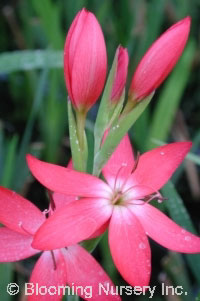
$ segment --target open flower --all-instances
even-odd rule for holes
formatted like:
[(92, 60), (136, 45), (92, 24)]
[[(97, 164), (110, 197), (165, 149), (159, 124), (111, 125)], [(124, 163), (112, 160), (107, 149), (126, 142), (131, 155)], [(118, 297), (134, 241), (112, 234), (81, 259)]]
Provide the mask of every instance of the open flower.
[(107, 183), (91, 175), (40, 161), (29, 154), (27, 159), (30, 170), (39, 181), (50, 190), (69, 195), (79, 196), (79, 200), (75, 201), (59, 210), (42, 225), (35, 235), (32, 246), (42, 250), (58, 248), (76, 243), (87, 238), (99, 228), (108, 223), (110, 249), (115, 264), (121, 274), (127, 282), (134, 286), (144, 286), (149, 284), (151, 268), (151, 254), (147, 235), (164, 247), (178, 252), (195, 253), (200, 251), (200, 238), (180, 227), (169, 218), (149, 203), (153, 198), (162, 199), (158, 191), (168, 180), (184, 158), (191, 146), (191, 142), (178, 142), (162, 146), (145, 153), (139, 159), (135, 161), (129, 139), (126, 135), (103, 169), (103, 174)]
[(186, 17), (172, 26), (159, 37), (152, 45), (148, 50), (141, 60), (134, 74), (129, 91), (129, 95), (134, 99), (139, 100), (144, 98), (153, 92), (161, 84), (171, 71), (174, 67), (181, 55), (187, 41), (190, 29), (190, 25), (191, 21), (190, 17)]
[(76, 16), (70, 28), (66, 39), (64, 51), (64, 71), (66, 83), (70, 99), (75, 109), (79, 111), (85, 111), (87, 112), (96, 101), (101, 93), (105, 82), (107, 66), (107, 58), (105, 42), (101, 28), (95, 16), (90, 12), (83, 8)]
[[(99, 295), (99, 283), (103, 284), (107, 283), (112, 286), (113, 285), (109, 278), (101, 267), (96, 261), (85, 249), (78, 245), (73, 245), (66, 248), (52, 250), (43, 252), (36, 264), (34, 268), (27, 288), (28, 300), (61, 300), (63, 290), (58, 288), (67, 284), (74, 289), (71, 291), (76, 293), (86, 300), (105, 300), (105, 295)], [(39, 209), (30, 202), (14, 192), (0, 186), (0, 222), (6, 226), (0, 228), (0, 262), (12, 262), (27, 258), (42, 251), (31, 247), (35, 232), (46, 220), (45, 215), (47, 212), (42, 213)], [(41, 295), (36, 293), (36, 283), (39, 287), (44, 286), (48, 289), (48, 294)], [(55, 202), (56, 207), (61, 208), (64, 201), (57, 196)], [(108, 295), (106, 300), (120, 300), (119, 296)], [(88, 285), (92, 287), (92, 293), (90, 296), (87, 289)], [(54, 213), (51, 207), (48, 211), (48, 215), (52, 215)], [(67, 198), (65, 198), (65, 203), (67, 202)], [(79, 289), (75, 290), (78, 285)], [(69, 290), (63, 291), (67, 293)], [(69, 202), (72, 200), (69, 197)]]

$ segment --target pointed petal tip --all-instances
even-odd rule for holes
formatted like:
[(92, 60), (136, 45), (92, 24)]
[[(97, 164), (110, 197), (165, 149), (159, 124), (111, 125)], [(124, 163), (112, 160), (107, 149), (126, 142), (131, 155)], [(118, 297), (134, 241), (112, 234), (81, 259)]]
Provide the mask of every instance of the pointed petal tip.
[(39, 163), (43, 161), (41, 161), (32, 155), (31, 154), (27, 154), (26, 157), (27, 164), (30, 171), (34, 177), (36, 177), (35, 174), (36, 172), (37, 174), (38, 164)]
[(192, 20), (190, 16), (185, 17), (182, 21), (183, 21), (183, 22), (188, 24), (190, 27), (191, 23)]
[(26, 154), (26, 160), (28, 167), (34, 162), (34, 159), (36, 159), (33, 155), (29, 154)]
[[(175, 171), (183, 161), (188, 153), (192, 145), (191, 141), (182, 141), (163, 145), (153, 149), (141, 155), (138, 164), (137, 168), (132, 175), (128, 178), (127, 184), (130, 187), (137, 184), (139, 186), (135, 188), (141, 189), (140, 188), (144, 189), (146, 186), (145, 193), (150, 194), (155, 192), (159, 190), (170, 178)], [(148, 172), (151, 170), (151, 173)]]
[[(200, 237), (188, 231), (181, 227), (168, 217), (156, 208), (146, 203), (143, 207), (138, 205), (131, 208), (132, 212), (137, 216), (145, 231), (148, 232), (148, 236), (164, 247), (170, 250), (177, 252), (194, 254), (200, 252)], [(159, 234), (162, 233), (162, 235)]]
[(169, 31), (174, 30), (174, 29), (179, 27), (180, 28), (182, 27), (183, 28), (183, 32), (187, 33), (188, 34), (190, 30), (191, 22), (192, 20), (190, 16), (188, 16), (180, 20), (170, 27), (167, 31)]
[(119, 208), (114, 209), (111, 219), (109, 227), (109, 243), (112, 257), (116, 267), (124, 279), (132, 286), (139, 286), (141, 287), (150, 285), (149, 284), (151, 272), (151, 252), (148, 240), (143, 228), (136, 216), (130, 212), (128, 208)]
[(86, 16), (92, 13), (86, 9), (88, 8), (83, 7), (85, 8), (83, 8), (76, 14), (84, 18)]
[(179, 141), (181, 142), (177, 142), (177, 146), (179, 144), (180, 145), (180, 149), (183, 149), (181, 150), (187, 154), (190, 150), (192, 146), (192, 142), (190, 141)]

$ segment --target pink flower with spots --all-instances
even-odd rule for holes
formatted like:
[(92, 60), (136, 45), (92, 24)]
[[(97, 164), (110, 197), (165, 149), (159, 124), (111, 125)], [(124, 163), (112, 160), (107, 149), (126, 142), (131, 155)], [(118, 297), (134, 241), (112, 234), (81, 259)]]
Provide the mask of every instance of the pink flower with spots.
[[(62, 299), (62, 288), (59, 292), (59, 286), (64, 286), (68, 285), (68, 289), (66, 289), (66, 295), (69, 290), (69, 286), (73, 288), (75, 292), (85, 300), (105, 300), (105, 294), (99, 295), (99, 283), (103, 284), (107, 283), (112, 287), (114, 287), (111, 281), (105, 272), (92, 256), (83, 248), (79, 245), (71, 245), (60, 249), (56, 248), (50, 251), (48, 250), (44, 251), (38, 260), (33, 270), (29, 283), (27, 286), (28, 300), (31, 301), (53, 300), (57, 301)], [(31, 246), (34, 236), (38, 229), (46, 220), (45, 214), (40, 211), (37, 207), (30, 202), (13, 191), (0, 187), (0, 222), (5, 226), (0, 228), (0, 262), (12, 262), (24, 259), (41, 252), (41, 250), (36, 249)], [(63, 200), (58, 194), (55, 199), (55, 206), (59, 208), (58, 211), (62, 209), (62, 204), (67, 202), (70, 203), (73, 198)], [(39, 289), (42, 285), (47, 288), (49, 293), (44, 295), (36, 294), (36, 285)], [(106, 298), (111, 301), (120, 300), (120, 296), (116, 296), (109, 294)], [(92, 286), (92, 292), (91, 297), (86, 287)], [(53, 209), (49, 208), (48, 215), (54, 214)], [(77, 286), (83, 287), (83, 291), (76, 289)]]
[(200, 251), (200, 238), (182, 228), (148, 202), (155, 198), (162, 199), (158, 191), (168, 180), (187, 154), (191, 146), (191, 142), (178, 142), (165, 145), (144, 153), (135, 161), (128, 135), (126, 135), (121, 142), (102, 171), (106, 182), (94, 176), (40, 161), (29, 154), (27, 159), (30, 170), (39, 181), (50, 190), (72, 196), (79, 196), (79, 200), (70, 203), (59, 210), (42, 225), (34, 236), (32, 247), (44, 250), (61, 248), (68, 245), (72, 245), (89, 237), (96, 231), (102, 227), (108, 224), (109, 242), (111, 252), (115, 265), (125, 280), (133, 286), (145, 286), (149, 284), (151, 269), (151, 253), (148, 240), (148, 236), (164, 247), (174, 251), (188, 253), (196, 253)]

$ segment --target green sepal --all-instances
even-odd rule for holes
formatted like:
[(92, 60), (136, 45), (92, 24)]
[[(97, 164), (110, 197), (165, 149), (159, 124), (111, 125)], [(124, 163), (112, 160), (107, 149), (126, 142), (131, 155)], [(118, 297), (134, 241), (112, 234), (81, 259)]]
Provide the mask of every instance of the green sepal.
[(115, 106), (114, 103), (110, 111), (108, 123), (107, 128), (110, 128), (119, 117), (120, 114), (122, 110), (125, 97), (125, 88), (119, 100)]
[(99, 176), (100, 173), (103, 167), (106, 163), (120, 142), (121, 140), (131, 127), (133, 125), (143, 112), (150, 102), (154, 94), (152, 92), (152, 94), (142, 101), (136, 105), (134, 109), (127, 114), (122, 117), (114, 122), (112, 126), (105, 142), (102, 146), (98, 153), (96, 155), (94, 159), (94, 167), (93, 174), (97, 176)]
[(113, 83), (117, 67), (117, 57), (116, 54), (110, 71), (103, 94), (100, 104), (95, 124), (94, 131), (95, 146), (94, 153), (95, 155), (99, 150), (103, 135), (105, 131), (108, 126), (109, 120), (111, 118), (110, 113), (111, 108), (110, 99), (112, 88)]

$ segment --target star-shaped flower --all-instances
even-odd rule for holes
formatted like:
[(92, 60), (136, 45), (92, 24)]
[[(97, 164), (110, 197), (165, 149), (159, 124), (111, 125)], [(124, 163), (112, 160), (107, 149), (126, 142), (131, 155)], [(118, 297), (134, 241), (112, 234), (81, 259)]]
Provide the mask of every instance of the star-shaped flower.
[[(59, 290), (59, 286), (66, 286), (66, 284), (74, 289), (75, 293), (78, 285), (77, 293), (85, 300), (109, 300), (111, 301), (120, 300), (119, 296), (99, 294), (99, 282), (103, 285), (106, 283), (114, 287), (111, 281), (105, 272), (92, 256), (83, 248), (79, 245), (73, 245), (60, 249), (56, 248), (50, 251), (44, 251), (38, 260), (34, 268), (27, 288), (28, 298), (29, 301), (36, 300), (61, 300), (63, 289)], [(42, 213), (37, 207), (27, 200), (13, 191), (0, 187), (0, 222), (5, 226), (0, 228), (0, 262), (12, 262), (24, 259), (42, 251), (31, 247), (34, 236), (39, 227), (47, 220), (45, 216), (47, 214), (53, 216), (54, 212), (51, 208), (46, 212)], [(39, 288), (43, 286), (50, 290), (48, 294), (41, 295), (40, 292), (37, 296), (36, 284)], [(62, 210), (63, 199), (57, 195), (55, 199), (55, 205)], [(87, 288), (90, 286), (92, 287), (91, 296)], [(69, 197), (69, 203), (73, 200)], [(70, 290), (66, 289), (66, 293)], [(65, 197), (65, 204), (67, 200)]]
[(29, 154), (27, 159), (30, 170), (39, 181), (50, 190), (72, 196), (79, 196), (79, 200), (65, 206), (46, 221), (36, 233), (32, 246), (42, 250), (58, 248), (76, 243), (85, 239), (100, 228), (108, 224), (110, 250), (116, 266), (125, 280), (133, 286), (143, 286), (148, 285), (151, 271), (151, 254), (147, 235), (164, 247), (177, 252), (195, 253), (200, 251), (200, 238), (182, 228), (148, 202), (155, 198), (162, 199), (158, 191), (168, 180), (187, 154), (191, 146), (191, 142), (180, 142), (168, 144), (149, 151), (140, 156), (136, 161), (134, 157), (128, 135), (126, 135), (104, 168), (103, 173), (106, 182), (91, 175), (40, 161)]

